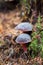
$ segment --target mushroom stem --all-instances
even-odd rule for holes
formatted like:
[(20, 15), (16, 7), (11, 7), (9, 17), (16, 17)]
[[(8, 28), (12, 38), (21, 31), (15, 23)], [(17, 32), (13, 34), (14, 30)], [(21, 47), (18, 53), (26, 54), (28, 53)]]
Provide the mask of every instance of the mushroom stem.
[(27, 47), (26, 44), (22, 44), (22, 49), (23, 47), (24, 52), (27, 51)]

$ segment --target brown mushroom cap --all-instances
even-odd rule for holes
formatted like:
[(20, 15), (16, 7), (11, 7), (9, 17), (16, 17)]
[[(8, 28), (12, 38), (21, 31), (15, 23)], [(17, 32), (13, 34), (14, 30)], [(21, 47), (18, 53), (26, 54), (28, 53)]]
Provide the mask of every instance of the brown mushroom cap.
[(24, 32), (28, 31), (32, 31), (33, 27), (31, 23), (27, 22), (23, 22), (25, 23), (21, 23), (14, 28), (17, 30), (22, 30)]
[(30, 42), (31, 42), (31, 38), (30, 35), (24, 33), (22, 34), (21, 34), (17, 37), (15, 41), (17, 42), (15, 43), (24, 44)]

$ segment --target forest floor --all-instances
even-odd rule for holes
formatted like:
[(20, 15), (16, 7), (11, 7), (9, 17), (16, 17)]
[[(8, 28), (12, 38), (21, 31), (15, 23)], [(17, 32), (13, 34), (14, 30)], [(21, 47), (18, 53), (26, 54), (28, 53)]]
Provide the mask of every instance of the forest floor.
[[(0, 65), (43, 65), (43, 59), (42, 58), (38, 56), (33, 59), (30, 57), (28, 51), (26, 52), (28, 53), (25, 53), (20, 45), (18, 45), (14, 40), (13, 42), (13, 38), (22, 33), (20, 32), (22, 31), (18, 31), (14, 29), (15, 26), (23, 21), (23, 18), (20, 17), (20, 10), (18, 8), (12, 11), (6, 12), (8, 13), (0, 12), (0, 41), (1, 39), (3, 44), (0, 44)], [(12, 39), (9, 41), (7, 42), (9, 43), (4, 43), (3, 38), (7, 35), (12, 35)], [(42, 23), (42, 25), (43, 25), (43, 24)]]

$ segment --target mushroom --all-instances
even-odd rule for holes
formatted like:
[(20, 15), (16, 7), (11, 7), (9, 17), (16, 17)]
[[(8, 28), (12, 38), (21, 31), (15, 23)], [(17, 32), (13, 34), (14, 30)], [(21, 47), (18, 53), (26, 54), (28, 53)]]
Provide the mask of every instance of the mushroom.
[(31, 38), (30, 35), (26, 34), (27, 33), (23, 33), (21, 34), (17, 37), (15, 41), (17, 41), (15, 42), (21, 44), (22, 47), (24, 51), (27, 51), (27, 48), (25, 44), (28, 44), (26, 43), (31, 42)]
[(17, 30), (19, 30), (25, 32), (32, 31), (33, 27), (31, 23), (27, 22), (23, 22), (25, 23), (21, 23), (14, 28)]

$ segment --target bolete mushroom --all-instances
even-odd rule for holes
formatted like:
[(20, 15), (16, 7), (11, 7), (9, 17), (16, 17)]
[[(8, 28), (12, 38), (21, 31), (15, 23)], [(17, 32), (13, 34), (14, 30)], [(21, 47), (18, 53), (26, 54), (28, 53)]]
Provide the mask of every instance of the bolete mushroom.
[(23, 22), (25, 23), (21, 23), (15, 27), (16, 30), (20, 30), (24, 32), (32, 31), (33, 27), (33, 25), (32, 24), (28, 22)]
[(26, 34), (27, 33), (23, 33), (21, 34), (17, 37), (15, 41), (17, 41), (15, 42), (21, 44), (22, 47), (25, 52), (27, 49), (26, 45), (24, 44), (28, 44), (26, 43), (31, 42), (31, 38), (30, 35)]

